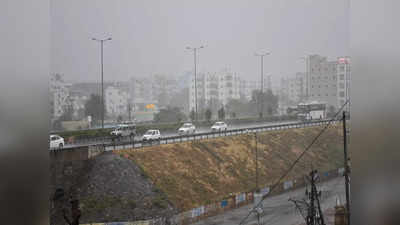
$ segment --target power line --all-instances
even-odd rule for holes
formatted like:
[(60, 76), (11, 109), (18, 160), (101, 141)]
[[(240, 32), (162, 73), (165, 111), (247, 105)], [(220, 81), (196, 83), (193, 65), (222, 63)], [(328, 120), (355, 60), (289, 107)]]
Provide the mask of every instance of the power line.
[[(328, 123), (320, 132), (300, 155), (292, 164), (289, 168), (278, 180), (271, 188), (269, 192), (269, 193), (273, 193), (272, 192), (289, 173), (299, 161), (312, 146), (317, 140), (326, 130), (333, 121), (335, 121), (340, 112), (342, 111), (344, 107), (348, 102), (350, 100), (347, 100), (336, 113), (332, 119), (328, 121)], [(261, 201), (254, 206), (252, 210), (243, 218), (239, 224), (239, 225), (243, 225), (244, 221), (250, 216), (255, 209), (261, 205), (262, 201), (265, 200), (268, 195), (266, 195), (262, 197)]]

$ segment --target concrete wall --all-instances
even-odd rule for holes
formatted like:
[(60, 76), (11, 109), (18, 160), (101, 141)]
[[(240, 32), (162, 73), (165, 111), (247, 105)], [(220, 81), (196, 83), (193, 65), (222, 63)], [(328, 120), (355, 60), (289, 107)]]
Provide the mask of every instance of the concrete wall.
[(82, 147), (72, 148), (56, 150), (50, 150), (50, 161), (53, 162), (53, 161), (58, 162), (78, 161), (87, 160), (100, 154), (105, 151), (103, 146), (84, 146)]

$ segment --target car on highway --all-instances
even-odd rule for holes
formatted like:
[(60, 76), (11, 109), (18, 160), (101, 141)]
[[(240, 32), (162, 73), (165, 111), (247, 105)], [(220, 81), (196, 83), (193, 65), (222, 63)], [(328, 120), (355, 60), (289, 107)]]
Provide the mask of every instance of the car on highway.
[(194, 134), (196, 130), (196, 127), (191, 123), (184, 123), (178, 130), (178, 134), (181, 135), (183, 135)]
[(136, 134), (136, 125), (134, 124), (120, 124), (112, 131), (110, 132), (111, 136), (116, 137), (128, 137), (126, 136), (134, 137)]
[(225, 131), (227, 130), (227, 124), (224, 122), (220, 121), (220, 122), (213, 123), (215, 124), (211, 127), (211, 130), (212, 132)]
[(143, 135), (142, 139), (143, 141), (147, 141), (160, 140), (161, 139), (161, 135), (159, 130), (149, 130)]
[(60, 148), (60, 149), (64, 147), (65, 143), (63, 138), (58, 135), (50, 135), (50, 149), (55, 149)]

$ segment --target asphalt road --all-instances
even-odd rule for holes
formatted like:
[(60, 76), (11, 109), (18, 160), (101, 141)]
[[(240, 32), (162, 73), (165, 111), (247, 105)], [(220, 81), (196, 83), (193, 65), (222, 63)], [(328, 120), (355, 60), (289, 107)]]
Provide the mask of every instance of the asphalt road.
[[(304, 223), (304, 220), (292, 202), (288, 201), (289, 198), (294, 198), (299, 200), (305, 198), (305, 188), (301, 188), (296, 190), (284, 193), (280, 195), (270, 197), (265, 199), (262, 203), (263, 211), (261, 215), (261, 224), (268, 225), (298, 225)], [(344, 177), (338, 177), (317, 185), (317, 189), (322, 191), (321, 200), (321, 207), (323, 211), (334, 208), (337, 198), (343, 203), (345, 203)], [(253, 204), (252, 204), (235, 209), (219, 215), (205, 219), (193, 224), (196, 225), (231, 225), (235, 224), (238, 225), (245, 216), (252, 210)], [(244, 223), (246, 225), (257, 225), (257, 213), (252, 213)], [(328, 222), (333, 219), (332, 216), (324, 219)]]
[[(253, 123), (249, 124), (231, 125), (228, 124), (228, 130), (233, 129), (248, 128), (264, 126), (273, 125), (285, 124), (297, 122), (299, 121), (284, 121), (282, 122), (273, 122)], [(87, 141), (80, 143), (67, 144), (63, 147), (68, 148), (70, 148), (82, 146), (93, 145), (106, 143), (104, 144), (111, 143), (111, 142), (107, 140), (106, 141), (100, 140), (96, 140), (92, 141)], [(196, 129), (196, 133), (201, 133), (210, 132), (211, 127), (199, 127)], [(161, 133), (162, 137), (167, 137), (178, 136), (177, 132), (163, 132), (165, 133)], [(136, 141), (140, 141), (142, 138), (142, 136), (137, 136), (133, 139)], [(130, 140), (128, 136), (121, 140), (127, 141)]]

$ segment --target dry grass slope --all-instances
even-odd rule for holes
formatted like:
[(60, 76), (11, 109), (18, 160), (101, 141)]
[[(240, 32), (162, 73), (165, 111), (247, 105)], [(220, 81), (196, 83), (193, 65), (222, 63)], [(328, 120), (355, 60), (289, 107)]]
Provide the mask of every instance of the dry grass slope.
[[(182, 210), (187, 210), (203, 204), (208, 204), (222, 199), (231, 193), (235, 193), (254, 190), (255, 184), (255, 139), (253, 134), (243, 135), (190, 142), (148, 147), (138, 150), (130, 150), (116, 151), (115, 153), (130, 159), (140, 166), (158, 187), (167, 194), (169, 200), (177, 207)], [(312, 127), (314, 128), (291, 129), (258, 133), (259, 169), (260, 186), (270, 185), (275, 182), (299, 155), (319, 132), (323, 127)], [(322, 135), (310, 150), (295, 167), (288, 177), (296, 177), (306, 174), (311, 167), (323, 170), (329, 170), (341, 166), (343, 161), (341, 130), (340, 126), (332, 126)]]

